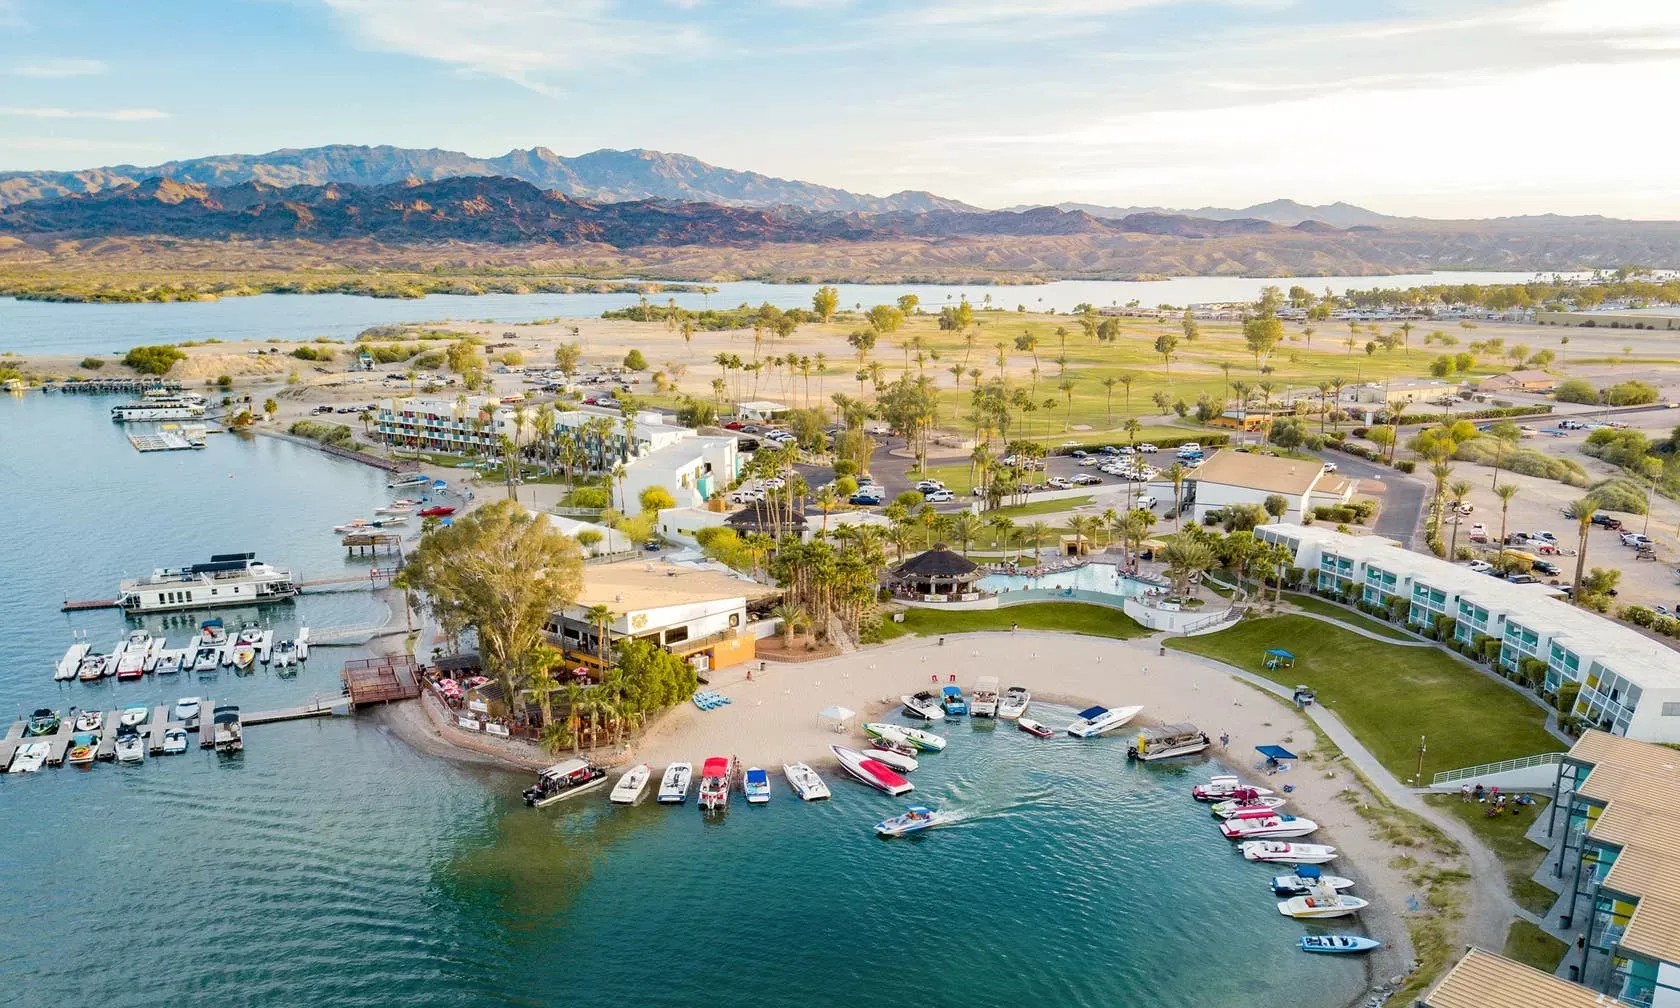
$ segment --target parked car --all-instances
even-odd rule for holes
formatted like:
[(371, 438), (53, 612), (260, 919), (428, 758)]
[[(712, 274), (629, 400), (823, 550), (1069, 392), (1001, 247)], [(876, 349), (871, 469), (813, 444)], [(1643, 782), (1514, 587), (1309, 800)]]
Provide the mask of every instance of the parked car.
[(736, 431), (742, 430), (744, 426), (740, 421), (731, 421), (723, 425), (725, 429)]
[[(953, 501), (955, 497), (952, 491), (945, 489), (939, 489), (928, 492), (924, 494), (924, 501), (932, 503)], [(879, 503), (878, 497), (875, 503)]]
[(1539, 579), (1531, 574), (1519, 573), (1509, 575), (1506, 580), (1510, 583), (1517, 584), (1532, 584), (1539, 583)]
[(1143, 494), (1138, 497), (1135, 502), (1135, 508), (1146, 510), (1151, 510), (1156, 506), (1157, 502), (1156, 498), (1152, 495), (1148, 494)]
[(1469, 532), (1471, 542), (1486, 542), (1488, 537), (1487, 529), (1484, 523), (1478, 522), (1472, 525)]
[(1334, 462), (1325, 462), (1323, 466), (1323, 472), (1330, 473), (1334, 473), (1338, 471), (1338, 465)]
[(1074, 484), (1081, 485), (1100, 485), (1102, 481), (1100, 477), (1087, 473), (1082, 473), (1074, 475), (1071, 480)]
[(879, 493), (869, 492), (860, 489), (860, 491), (852, 495), (849, 499), (849, 504), (860, 506), (876, 506), (882, 503), (882, 498)]
[(1536, 531), (1529, 534), (1529, 538), (1543, 541), (1555, 544), (1557, 540), (1554, 534), (1548, 531)]
[(1536, 559), (1532, 565), (1532, 569), (1536, 572), (1549, 577), (1556, 577), (1560, 572), (1559, 568), (1554, 564), (1545, 560)]
[(1061, 477), (1050, 477), (1046, 482), (1048, 486), (1057, 489), (1066, 489), (1071, 488), (1072, 484), (1068, 479)]
[(1481, 560), (1473, 560), (1467, 565), (1469, 570), (1479, 573), (1485, 573), (1493, 570), (1492, 564)]
[(1639, 547), (1653, 544), (1653, 540), (1642, 534), (1629, 531), (1621, 533), (1620, 538), (1621, 542), (1624, 546)]
[(1098, 465), (1100, 460), (1098, 456), (1086, 456), (1078, 461), (1078, 466), (1083, 467), (1089, 467)]
[(1155, 453), (1159, 451), (1158, 447), (1151, 443), (1144, 443), (1138, 445), (1136, 449), (1139, 452), (1148, 454), (1149, 453)]
[(924, 493), (945, 489), (945, 486), (942, 481), (934, 479), (925, 479), (915, 483), (915, 489)]
[(1099, 450), (1101, 455), (1111, 456), (1121, 454), (1127, 450), (1111, 445), (1104, 445)]
[(1071, 451), (1069, 456), (1076, 458), (1083, 458), (1087, 457), (1089, 453), (1086, 450), (1079, 448)]
[(1618, 519), (1601, 512), (1595, 513), (1591, 519), (1591, 523), (1611, 531), (1620, 531), (1624, 524)]

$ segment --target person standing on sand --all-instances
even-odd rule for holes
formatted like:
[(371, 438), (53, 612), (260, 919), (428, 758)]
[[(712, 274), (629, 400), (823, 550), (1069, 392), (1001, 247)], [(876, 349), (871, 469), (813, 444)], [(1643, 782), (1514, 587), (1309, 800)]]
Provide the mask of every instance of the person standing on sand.
[(1223, 748), (1228, 747), (1230, 738), (1228, 732), (1222, 732), (1219, 738), (1221, 747)]
[(1472, 801), (1472, 787), (1470, 783), (1466, 782), (1461, 787), (1461, 801), (1468, 803)]

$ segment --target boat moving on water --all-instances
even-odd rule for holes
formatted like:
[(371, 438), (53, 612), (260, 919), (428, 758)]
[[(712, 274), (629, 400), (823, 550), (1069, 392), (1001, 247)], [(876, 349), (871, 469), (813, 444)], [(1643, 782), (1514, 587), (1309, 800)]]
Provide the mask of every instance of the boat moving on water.
[(544, 807), (589, 791), (603, 785), (607, 778), (606, 772), (583, 759), (572, 759), (548, 767), (539, 772), (537, 782), (524, 790), (523, 795), (526, 805), (534, 807)]
[(905, 794), (914, 790), (913, 785), (884, 763), (871, 756), (843, 746), (831, 745), (831, 750), (847, 773), (868, 786), (895, 796)]
[(948, 816), (943, 812), (937, 812), (923, 806), (911, 806), (904, 814), (884, 820), (876, 825), (875, 832), (880, 837), (899, 837), (929, 829), (947, 820)]
[(1298, 941), (1299, 946), (1304, 952), (1343, 954), (1357, 954), (1371, 951), (1381, 947), (1383, 943), (1377, 939), (1361, 935), (1322, 935), (1318, 936), (1302, 936)]
[(1080, 712), (1066, 730), (1069, 735), (1084, 738), (1095, 737), (1118, 731), (1131, 721), (1144, 708), (1140, 705), (1113, 709), (1097, 706), (1090, 707)]
[(1018, 719), (1026, 713), (1029, 707), (1031, 699), (1031, 693), (1023, 686), (1010, 686), (999, 700), (996, 716), (1001, 719)]
[(635, 804), (642, 796), (651, 776), (651, 769), (648, 764), (644, 763), (633, 767), (622, 775), (611, 791), (609, 798), (613, 804)]
[(686, 802), (691, 783), (693, 770), (692, 764), (687, 762), (676, 762), (669, 765), (664, 772), (657, 795), (657, 802), (663, 804), (682, 804)]
[(804, 763), (784, 765), (784, 775), (793, 791), (804, 801), (826, 800), (830, 798), (830, 792), (826, 784), (814, 770)]
[(1247, 860), (1260, 862), (1311, 865), (1327, 863), (1337, 857), (1337, 849), (1331, 845), (1293, 843), (1273, 841), (1250, 841), (1241, 844), (1239, 849)]

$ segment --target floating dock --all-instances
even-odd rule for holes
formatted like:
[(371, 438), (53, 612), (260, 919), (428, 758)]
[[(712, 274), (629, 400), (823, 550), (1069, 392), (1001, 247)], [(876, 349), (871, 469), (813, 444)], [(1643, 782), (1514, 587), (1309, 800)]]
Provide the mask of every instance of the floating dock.
[(126, 435), (133, 446), (140, 452), (191, 450), (204, 447), (203, 443), (194, 444), (183, 435), (173, 432), (158, 432), (160, 433), (140, 434), (133, 433)]
[[(139, 729), (150, 755), (163, 755), (164, 737), (170, 730), (199, 731), (201, 748), (214, 749), (214, 731), (209, 719), (213, 709), (207, 700), (200, 717), (183, 722), (169, 720), (171, 708), (159, 705), (153, 708)], [(24, 738), (26, 720), (19, 720), (10, 725), (0, 742), (0, 773), (6, 771), (18, 747), (33, 742), (46, 742), (49, 747), (46, 765), (63, 766), (75, 733), (73, 719), (65, 719), (55, 734), (37, 738)], [(250, 713), (241, 712), (240, 722), (243, 727), (297, 720), (349, 715), (351, 707), (349, 697), (316, 697), (308, 703), (294, 707)], [(96, 761), (111, 761), (115, 759), (115, 742), (121, 716), (121, 709), (105, 712), (95, 754)]]

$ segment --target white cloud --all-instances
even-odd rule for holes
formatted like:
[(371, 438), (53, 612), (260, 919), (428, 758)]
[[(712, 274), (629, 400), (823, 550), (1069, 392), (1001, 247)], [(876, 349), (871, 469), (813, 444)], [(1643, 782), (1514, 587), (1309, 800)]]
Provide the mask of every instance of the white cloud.
[(62, 78), (103, 74), (107, 68), (102, 61), (90, 59), (51, 59), (17, 66), (10, 71), (13, 75), (38, 78)]
[(82, 119), (116, 121), (140, 121), (170, 118), (171, 113), (149, 108), (138, 108), (107, 110), (73, 110), (49, 107), (0, 107), (0, 116), (23, 117), (41, 119)]

